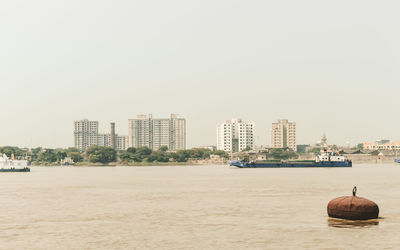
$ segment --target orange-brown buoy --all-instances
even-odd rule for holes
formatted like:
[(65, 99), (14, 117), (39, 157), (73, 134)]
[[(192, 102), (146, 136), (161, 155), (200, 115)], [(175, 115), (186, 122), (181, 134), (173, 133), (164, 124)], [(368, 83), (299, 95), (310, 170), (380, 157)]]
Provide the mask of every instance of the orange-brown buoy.
[(378, 218), (379, 212), (378, 205), (374, 202), (364, 198), (356, 196), (357, 189), (355, 186), (353, 189), (353, 196), (345, 196), (334, 199), (329, 202), (327, 208), (328, 215), (331, 217), (352, 220), (363, 220), (374, 219)]

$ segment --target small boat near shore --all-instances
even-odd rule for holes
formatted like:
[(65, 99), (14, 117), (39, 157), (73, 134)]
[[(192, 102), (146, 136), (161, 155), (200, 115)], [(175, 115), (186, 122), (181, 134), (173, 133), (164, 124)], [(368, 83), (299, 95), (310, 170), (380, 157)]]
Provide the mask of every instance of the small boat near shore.
[(3, 154), (3, 156), (0, 156), (0, 172), (30, 172), (30, 168), (28, 166), (28, 162), (25, 160), (15, 160), (13, 155), (11, 155), (11, 159), (6, 156), (8, 155)]
[(344, 156), (334, 152), (330, 152), (324, 151), (320, 155), (316, 156), (316, 160), (292, 161), (254, 161), (250, 162), (243, 160), (231, 161), (229, 166), (234, 166), (240, 168), (325, 168), (348, 167), (352, 167), (352, 161), (345, 158)]

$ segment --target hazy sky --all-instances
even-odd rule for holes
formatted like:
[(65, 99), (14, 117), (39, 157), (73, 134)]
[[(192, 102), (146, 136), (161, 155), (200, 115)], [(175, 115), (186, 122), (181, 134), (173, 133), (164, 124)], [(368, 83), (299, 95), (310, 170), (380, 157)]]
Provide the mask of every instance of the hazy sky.
[(399, 95), (400, 91), (400, 2), (376, 0), (317, 0), (267, 1), (207, 0), (199, 1), (181, 0), (140, 1), (64, 0), (14, 0), (0, 2), (0, 78), (1, 92), (0, 145), (63, 147), (73, 146), (73, 121), (85, 118), (99, 121), (101, 132), (108, 132), (110, 122), (115, 120), (118, 134), (127, 134), (127, 120), (143, 113), (151, 113), (156, 117), (168, 117), (170, 113), (179, 113), (187, 119), (187, 143), (189, 147), (216, 144), (216, 124), (235, 117), (255, 121), (257, 144), (270, 144), (270, 124), (277, 119), (284, 118), (297, 122), (297, 143), (314, 143), (326, 132), (329, 142), (339, 144), (354, 143), (382, 138), (400, 139)]

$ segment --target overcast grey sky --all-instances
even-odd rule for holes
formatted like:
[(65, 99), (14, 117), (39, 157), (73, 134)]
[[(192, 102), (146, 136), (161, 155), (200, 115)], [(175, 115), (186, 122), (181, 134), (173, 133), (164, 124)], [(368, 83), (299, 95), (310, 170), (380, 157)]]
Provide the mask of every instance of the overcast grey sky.
[(329, 142), (339, 144), (354, 143), (382, 138), (400, 139), (398, 106), (400, 89), (400, 1), (364, 0), (312, 0), (263, 1), (207, 0), (199, 1), (181, 0), (114, 1), (94, 0), (15, 0), (0, 2), (0, 75), (1, 97), (0, 145), (63, 147), (73, 146), (73, 121), (85, 118), (100, 121), (102, 131), (108, 131), (110, 121), (116, 121), (119, 134), (127, 134), (127, 119), (142, 113), (152, 113), (157, 117), (168, 117), (170, 113), (179, 113), (187, 119), (187, 142), (189, 147), (216, 144), (216, 124), (235, 117), (255, 121), (257, 144), (269, 144), (270, 123), (282, 117), (297, 122), (297, 143), (314, 143), (326, 132)]

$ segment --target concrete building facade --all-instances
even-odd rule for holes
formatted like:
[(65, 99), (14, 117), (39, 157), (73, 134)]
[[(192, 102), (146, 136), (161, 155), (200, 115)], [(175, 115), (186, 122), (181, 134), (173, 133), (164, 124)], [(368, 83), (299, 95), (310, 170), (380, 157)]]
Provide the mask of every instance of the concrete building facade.
[(96, 144), (96, 145), (105, 147), (109, 147), (111, 143), (111, 138), (110, 134), (98, 134), (98, 140)]
[[(118, 134), (115, 134), (115, 124), (111, 122), (111, 133), (101, 134), (99, 132), (99, 121), (90, 121), (86, 119), (74, 122), (74, 146), (81, 151), (86, 151), (86, 149), (92, 145), (96, 145), (100, 146), (111, 147), (118, 150), (127, 150), (127, 136), (118, 136)], [(114, 138), (114, 145), (112, 142), (112, 138)]]
[(119, 150), (126, 150), (128, 147), (128, 136), (122, 136), (116, 135), (116, 149)]
[(186, 149), (186, 119), (180, 118), (179, 117), (179, 116), (175, 114), (171, 114), (170, 125), (170, 147), (169, 145), (170, 150), (179, 150)]
[(254, 149), (255, 144), (254, 139), (254, 122), (250, 121), (244, 121), (241, 119), (233, 119), (227, 121), (224, 123), (217, 125), (217, 149), (222, 150), (228, 152), (238, 152), (242, 151), (247, 148)]
[(128, 119), (128, 143), (129, 147), (141, 147), (145, 146), (155, 150), (159, 149), (162, 146), (167, 146), (169, 150), (174, 151), (186, 149), (186, 120), (174, 114), (169, 118), (154, 119), (150, 113), (149, 115), (138, 115), (136, 119)]
[(128, 146), (127, 142), (128, 140), (128, 136), (120, 136), (117, 134), (114, 135), (115, 141), (114, 146), (112, 143), (112, 137), (113, 139), (112, 133), (108, 134), (99, 134), (98, 137), (98, 141), (96, 145), (106, 147), (110, 147), (115, 149), (116, 150), (126, 150)]
[(81, 151), (85, 151), (87, 147), (91, 146), (92, 145), (97, 145), (98, 141), (98, 129), (99, 125), (98, 121), (90, 121), (86, 119), (85, 119), (78, 121), (74, 121), (74, 146)]
[(293, 150), (294, 151), (296, 151), (297, 147), (296, 140), (296, 123), (294, 122), (290, 122), (286, 119), (282, 119), (275, 123), (272, 123), (271, 130), (271, 147), (274, 148), (289, 148)]

